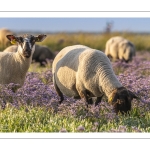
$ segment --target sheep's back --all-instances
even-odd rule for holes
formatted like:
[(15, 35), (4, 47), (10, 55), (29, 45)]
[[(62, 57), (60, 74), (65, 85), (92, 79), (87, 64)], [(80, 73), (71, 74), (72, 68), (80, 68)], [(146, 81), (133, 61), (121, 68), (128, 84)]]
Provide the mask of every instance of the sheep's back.
[(78, 96), (78, 93), (76, 89), (76, 74), (78, 67), (78, 59), (81, 52), (85, 50), (83, 49), (87, 46), (81, 46), (77, 45), (75, 46), (69, 46), (61, 50), (56, 56), (53, 62), (52, 67), (52, 71), (54, 75), (55, 72), (55, 80), (52, 81), (55, 82), (56, 82), (60, 89), (65, 95), (70, 96)]
[(10, 46), (5, 49), (4, 48), (4, 52), (17, 52), (17, 50), (18, 46), (16, 45), (12, 45)]
[(32, 59), (36, 61), (40, 61), (41, 62), (46, 60), (47, 59), (54, 59), (54, 55), (47, 46), (45, 46), (35, 45), (35, 51), (33, 55)]
[[(19, 68), (20, 67), (18, 63), (17, 64), (15, 58), (14, 54), (16, 53), (10, 52), (0, 52), (0, 84), (18, 83), (21, 85), (23, 85), (24, 80), (25, 76), (18, 72)], [(11, 78), (10, 76), (11, 74)]]
[[(56, 65), (60, 59), (61, 60), (67, 53), (76, 49), (80, 49), (80, 50), (88, 47), (81, 45), (76, 45), (74, 46), (69, 46), (62, 49), (56, 56), (53, 62), (52, 67), (52, 72), (54, 72)], [(69, 60), (71, 59), (70, 57)]]
[(122, 40), (123, 42), (124, 38), (120, 36), (115, 36), (117, 37), (113, 37), (109, 39), (106, 43), (105, 53), (107, 56), (110, 55), (114, 58), (116, 58), (117, 60), (118, 56), (118, 49), (119, 45), (118, 45)]
[(85, 46), (79, 45), (75, 46), (67, 47), (60, 51), (55, 58), (53, 64), (52, 69), (53, 67), (53, 73), (55, 77), (54, 81), (63, 93), (68, 96), (78, 96), (78, 94), (76, 88), (77, 86), (81, 86), (82, 89), (89, 89), (94, 95), (101, 96), (102, 93), (99, 92), (100, 85), (99, 76), (100, 74), (102, 78), (105, 78), (108, 70), (108, 74), (112, 74), (112, 70), (111, 65), (109, 60), (103, 52), (89, 48)]
[(133, 53), (131, 54), (130, 55), (134, 54), (133, 55), (134, 57), (135, 53), (135, 49), (133, 44), (129, 41), (120, 36), (115, 36), (117, 37), (113, 37), (109, 39), (106, 43), (106, 48), (105, 53), (106, 55), (110, 54), (114, 59), (122, 59), (125, 57), (123, 56), (128, 57), (130, 56), (126, 56), (130, 54), (124, 54), (126, 53)]

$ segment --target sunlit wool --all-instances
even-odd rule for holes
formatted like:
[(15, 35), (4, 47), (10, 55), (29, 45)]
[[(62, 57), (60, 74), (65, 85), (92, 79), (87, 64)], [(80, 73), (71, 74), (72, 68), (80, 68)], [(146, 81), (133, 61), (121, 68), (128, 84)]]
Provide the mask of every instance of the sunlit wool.
[(95, 104), (96, 105), (101, 102), (101, 99), (103, 95), (107, 96), (108, 100), (113, 106), (116, 113), (120, 112), (118, 111), (125, 112), (131, 110), (131, 100), (136, 97), (132, 92), (123, 87), (121, 83), (118, 80), (112, 68), (110, 61), (106, 55), (102, 52), (98, 50), (93, 49), (86, 46), (80, 45), (75, 45), (73, 46), (69, 46), (63, 49), (58, 53), (53, 62), (52, 68), (53, 76), (53, 81), (55, 88), (57, 92), (60, 97), (60, 103), (64, 100), (63, 95), (63, 94), (70, 97), (79, 98), (84, 98), (85, 101), (89, 104), (93, 103), (91, 99), (91, 97), (97, 97)]
[(127, 62), (132, 60), (133, 56), (135, 56), (135, 48), (134, 44), (129, 41), (128, 40), (123, 38), (124, 37), (117, 36), (115, 37), (113, 37), (109, 39), (106, 43), (105, 49), (105, 53), (106, 55), (114, 60), (115, 60), (119, 59)]
[[(13, 35), (7, 35), (7, 38), (12, 42), (18, 43), (18, 47), (17, 52), (13, 53), (14, 52), (0, 52), (0, 84), (7, 84), (11, 83), (18, 84), (20, 88), (24, 83), (26, 74), (28, 70), (31, 63), (33, 54), (35, 49), (35, 42), (39, 42), (43, 40), (46, 36), (47, 35), (40, 35), (37, 37), (35, 37), (31, 35), (26, 35), (18, 37)], [(33, 41), (29, 41), (29, 38), (31, 40)], [(33, 43), (31, 44), (30, 42), (31, 42)]]

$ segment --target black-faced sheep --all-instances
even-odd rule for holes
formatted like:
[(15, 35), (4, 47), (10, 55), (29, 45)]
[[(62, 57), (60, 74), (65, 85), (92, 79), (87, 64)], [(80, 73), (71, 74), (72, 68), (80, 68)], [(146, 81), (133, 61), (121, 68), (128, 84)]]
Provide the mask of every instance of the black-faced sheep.
[(128, 40), (123, 38), (124, 37), (117, 36), (115, 37), (113, 37), (109, 39), (106, 43), (105, 52), (106, 56), (110, 57), (109, 58), (114, 60), (115, 62), (118, 58), (119, 59), (123, 61), (127, 62), (131, 61), (133, 57), (134, 57), (136, 52), (134, 44), (129, 41)]
[[(35, 52), (33, 54), (32, 58), (33, 62), (39, 62), (41, 66), (44, 66), (47, 62), (47, 60), (51, 60), (54, 59), (55, 55), (54, 53), (50, 51), (50, 50), (47, 46), (43, 46), (39, 45), (36, 44), (35, 47)], [(18, 47), (17, 45), (13, 45), (8, 47), (3, 51), (6, 52), (16, 52)]]
[(21, 87), (24, 83), (26, 74), (28, 70), (32, 60), (32, 56), (34, 52), (35, 48), (35, 42), (40, 42), (44, 40), (46, 36), (46, 35), (41, 34), (37, 36), (29, 35), (19, 36), (19, 37), (12, 35), (7, 35), (7, 37), (13, 44), (18, 43), (18, 47), (17, 52), (0, 52), (0, 84), (7, 84), (12, 83), (21, 85), (19, 86)]
[(44, 66), (47, 62), (47, 60), (51, 60), (54, 59), (55, 56), (53, 52), (51, 52), (51, 51), (47, 46), (35, 45), (35, 52), (34, 52), (32, 60), (36, 62), (39, 62), (41, 66)]
[(108, 98), (108, 102), (112, 104), (114, 109), (116, 113), (121, 112), (121, 113), (125, 113), (131, 110), (131, 102), (133, 98), (137, 98), (135, 94), (128, 90), (124, 87), (122, 85), (118, 80), (112, 68), (110, 61), (106, 55), (102, 52), (98, 50), (93, 49), (86, 46), (80, 45), (76, 45), (72, 46), (69, 46), (61, 50), (56, 56), (54, 60), (52, 65), (53, 79), (54, 86), (58, 95), (59, 95), (60, 99), (60, 104), (64, 99), (63, 94), (70, 97), (79, 98), (84, 98), (88, 104), (91, 103), (91, 98), (93, 97), (97, 97), (95, 104), (96, 106), (100, 102), (103, 95), (105, 94)]

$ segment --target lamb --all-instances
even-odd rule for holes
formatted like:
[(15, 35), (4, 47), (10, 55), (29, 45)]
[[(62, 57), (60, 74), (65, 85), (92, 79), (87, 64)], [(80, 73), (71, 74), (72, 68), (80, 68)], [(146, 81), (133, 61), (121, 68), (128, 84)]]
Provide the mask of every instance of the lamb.
[[(46, 62), (47, 64), (47, 59), (51, 60), (49, 59), (54, 59), (55, 55), (50, 50), (47, 46), (42, 46), (35, 44), (35, 53), (34, 51), (33, 56), (32, 58), (33, 62), (39, 62), (41, 66), (45, 66)], [(17, 47), (17, 45), (13, 45), (8, 47), (3, 51), (6, 52), (16, 52), (17, 50), (18, 45)]]
[(11, 45), (9, 41), (6, 37), (6, 35), (10, 34), (9, 35), (15, 34), (10, 30), (5, 28), (1, 28), (0, 31), (0, 45), (1, 49), (3, 49), (10, 45)]
[(64, 98), (63, 94), (70, 97), (78, 98), (82, 98), (87, 102), (87, 106), (92, 103), (92, 97), (96, 97), (97, 99), (95, 103), (95, 106), (99, 104), (104, 94), (107, 96), (108, 100), (109, 103), (113, 105), (114, 110), (116, 113), (120, 112), (124, 114), (131, 110), (131, 102), (133, 98), (137, 98), (137, 96), (129, 90), (128, 90), (124, 87), (122, 85), (117, 78), (113, 71), (111, 63), (107, 56), (101, 51), (93, 49), (83, 45), (75, 45), (73, 46), (69, 46), (63, 49), (58, 53), (54, 59), (52, 66), (53, 79), (53, 83), (56, 91), (60, 98), (60, 102), (61, 104), (64, 99)]
[(3, 52), (17, 52), (18, 46), (16, 45), (12, 45), (3, 50)]
[(135, 50), (136, 52), (134, 44), (129, 41), (126, 39), (122, 37), (118, 36), (114, 37), (113, 37), (109, 39), (106, 43), (105, 54), (111, 59), (115, 61), (119, 59), (123, 61), (127, 62), (131, 61), (133, 57), (134, 57), (136, 53), (135, 54)]
[(8, 84), (10, 83), (19, 84), (18, 88), (22, 86), (24, 83), (26, 74), (28, 70), (32, 60), (32, 56), (34, 52), (35, 48), (35, 42), (40, 42), (44, 40), (46, 36), (47, 35), (41, 34), (37, 36), (30, 35), (18, 36), (11, 35), (7, 35), (7, 38), (12, 42), (10, 43), (14, 44), (18, 43), (18, 47), (17, 52), (0, 52), (0, 84)]

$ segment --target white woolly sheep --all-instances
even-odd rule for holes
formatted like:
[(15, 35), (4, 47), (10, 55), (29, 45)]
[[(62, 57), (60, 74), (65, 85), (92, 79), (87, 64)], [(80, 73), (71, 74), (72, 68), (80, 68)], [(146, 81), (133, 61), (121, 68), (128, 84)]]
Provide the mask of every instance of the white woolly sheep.
[(14, 35), (14, 33), (8, 29), (4, 28), (1, 28), (0, 31), (0, 47), (3, 49), (10, 45), (11, 45), (9, 41), (6, 37), (6, 35)]
[(18, 46), (16, 45), (12, 45), (3, 50), (3, 52), (17, 52)]
[[(32, 58), (33, 62), (39, 62), (41, 66), (45, 66), (46, 62), (47, 64), (47, 59), (51, 60), (49, 59), (54, 59), (55, 55), (54, 53), (50, 51), (50, 50), (47, 46), (43, 46), (35, 44), (35, 52), (33, 54)], [(8, 47), (3, 51), (6, 52), (16, 52), (18, 47), (17, 45), (12, 45)]]
[(37, 36), (29, 35), (19, 36), (19, 37), (12, 35), (7, 35), (7, 37), (11, 42), (13, 44), (18, 43), (18, 48), (17, 52), (0, 52), (0, 84), (7, 84), (12, 83), (21, 85), (19, 86), (21, 87), (24, 83), (26, 74), (28, 70), (32, 60), (32, 56), (34, 52), (35, 48), (35, 42), (39, 42), (43, 41), (46, 36), (46, 35), (41, 34)]
[(124, 37), (117, 36), (115, 37), (113, 37), (109, 39), (106, 43), (105, 52), (106, 56), (108, 56), (111, 60), (111, 57), (114, 61), (115, 60), (119, 59), (123, 61), (128, 62), (132, 60), (133, 56), (135, 56), (135, 48), (134, 44), (129, 41), (128, 40), (123, 38)]
[(64, 99), (63, 94), (70, 97), (79, 98), (84, 98), (88, 104), (92, 103), (92, 97), (97, 97), (95, 104), (96, 106), (100, 101), (101, 103), (101, 99), (104, 94), (108, 97), (108, 101), (112, 104), (116, 113), (120, 112), (122, 113), (127, 112), (132, 109), (131, 108), (131, 102), (133, 98), (138, 98), (132, 92), (128, 90), (124, 87), (122, 85), (118, 80), (116, 76), (113, 71), (112, 66), (109, 59), (108, 58), (104, 53), (98, 50), (93, 49), (86, 46), (80, 45), (75, 45), (73, 46), (69, 46), (61, 50), (56, 56), (54, 60), (52, 65), (53, 79), (54, 86), (58, 95), (59, 95), (60, 99), (60, 104)]

